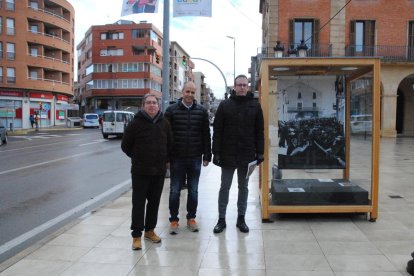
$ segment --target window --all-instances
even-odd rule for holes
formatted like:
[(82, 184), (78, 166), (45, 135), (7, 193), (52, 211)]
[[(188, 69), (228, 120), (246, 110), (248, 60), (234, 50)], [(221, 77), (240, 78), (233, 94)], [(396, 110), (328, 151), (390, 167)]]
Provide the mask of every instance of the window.
[(100, 50), (100, 56), (123, 56), (123, 49), (102, 49), (104, 50)]
[(7, 59), (10, 60), (15, 60), (15, 44), (13, 43), (7, 43)]
[(30, 47), (30, 56), (37, 57), (38, 55), (38, 49), (35, 47)]
[[(2, 18), (0, 15), (0, 34), (2, 34)], [(1, 4), (1, 0), (0, 0), (0, 2)]]
[(9, 35), (15, 35), (15, 20), (12, 18), (7, 18), (6, 21), (6, 33)]
[(120, 32), (121, 33), (115, 32), (109, 32), (105, 33), (102, 33), (100, 34), (101, 40), (113, 40), (124, 39), (124, 33)]
[(317, 95), (316, 97), (316, 92), (313, 92), (313, 99), (316, 99)]
[(6, 10), (10, 11), (14, 11), (15, 9), (15, 1), (13, 0), (6, 0)]
[(311, 49), (313, 45), (317, 45), (319, 42), (319, 19), (294, 19), (290, 21), (289, 45), (294, 45), (295, 47), (301, 43), (301, 40), (305, 41), (305, 42), (309, 49)]
[(16, 75), (15, 68), (9, 67), (7, 69), (7, 83), (16, 83)]
[(145, 30), (141, 29), (134, 29), (136, 30), (132, 30), (132, 38), (142, 38), (146, 37), (147, 31), (148, 30), (143, 29)]
[(409, 21), (408, 29), (409, 27), (408, 34), (408, 57), (410, 61), (414, 60), (414, 21)]
[(30, 24), (29, 29), (30, 27), (30, 32), (34, 33), (38, 33), (38, 25), (32, 24)]
[(3, 44), (0, 40), (0, 59), (4, 58), (3, 57)]
[(298, 92), (298, 99), (301, 99), (302, 97), (302, 96), (301, 92)]
[(350, 32), (350, 37), (351, 55), (364, 56), (373, 56), (375, 52), (374, 50), (375, 42), (375, 21), (369, 20), (362, 21), (356, 20), (358, 21), (351, 21)]
[(30, 1), (29, 6), (33, 9), (37, 10), (38, 8), (38, 2), (34, 1)]
[(30, 69), (29, 74), (29, 79), (32, 79), (37, 80), (38, 78), (38, 74), (37, 70), (33, 69)]
[(4, 68), (0, 67), (0, 83), (4, 82), (3, 81), (3, 69)]
[(297, 104), (297, 108), (298, 110), (302, 109), (302, 102), (298, 102)]

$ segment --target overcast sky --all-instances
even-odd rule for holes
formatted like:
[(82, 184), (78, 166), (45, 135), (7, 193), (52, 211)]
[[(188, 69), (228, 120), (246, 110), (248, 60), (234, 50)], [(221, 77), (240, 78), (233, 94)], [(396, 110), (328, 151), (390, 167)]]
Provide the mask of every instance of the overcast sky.
[[(259, 11), (259, 0), (213, 0), (212, 9), (212, 17), (172, 17), (173, 6), (170, 0), (170, 41), (177, 41), (190, 56), (209, 60), (218, 66), (224, 74), (228, 85), (233, 85), (233, 41), (226, 36), (236, 37), (236, 67), (235, 74), (248, 74), (251, 60), (251, 56), (255, 56), (261, 45), (261, 15)], [(135, 14), (121, 17), (122, 0), (68, 0), (75, 8), (75, 48), (84, 37), (86, 31), (93, 25), (101, 25), (113, 23), (120, 19), (131, 20), (137, 23), (143, 20), (153, 24), (162, 32), (163, 28), (163, 0), (159, 0), (158, 14)], [(194, 71), (204, 72), (206, 82), (213, 91), (217, 98), (223, 98), (225, 90), (225, 85), (222, 75), (214, 66), (205, 61), (193, 60), (195, 67)]]

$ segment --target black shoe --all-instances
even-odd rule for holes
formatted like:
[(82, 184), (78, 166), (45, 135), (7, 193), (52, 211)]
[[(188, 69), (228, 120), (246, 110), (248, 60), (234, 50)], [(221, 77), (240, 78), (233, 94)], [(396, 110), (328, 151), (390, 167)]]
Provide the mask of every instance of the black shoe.
[(216, 233), (221, 233), (226, 227), (226, 223), (224, 218), (219, 218), (219, 219), (215, 227), (214, 228), (213, 232)]
[(410, 275), (414, 275), (414, 258), (413, 260), (409, 260), (407, 264), (406, 270)]
[(240, 231), (244, 233), (248, 233), (249, 232), (249, 228), (245, 222), (244, 217), (245, 216), (239, 216), (237, 220), (236, 227), (239, 228)]

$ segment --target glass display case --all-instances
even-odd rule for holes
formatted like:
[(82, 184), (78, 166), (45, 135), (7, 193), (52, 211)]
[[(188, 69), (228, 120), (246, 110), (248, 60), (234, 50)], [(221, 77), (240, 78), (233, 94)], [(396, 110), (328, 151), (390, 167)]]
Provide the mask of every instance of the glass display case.
[(261, 60), (259, 80), (260, 86), (259, 96), (263, 110), (265, 123), (265, 160), (260, 167), (260, 179), (262, 219), (266, 221), (271, 213), (368, 213), (371, 221), (375, 221), (378, 214), (378, 195), (380, 120), (380, 60), (376, 58), (270, 58)]

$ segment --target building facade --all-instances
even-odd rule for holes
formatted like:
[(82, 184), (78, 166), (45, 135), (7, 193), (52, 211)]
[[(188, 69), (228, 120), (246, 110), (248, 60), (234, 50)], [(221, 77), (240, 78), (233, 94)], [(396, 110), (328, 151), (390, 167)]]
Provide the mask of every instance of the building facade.
[[(383, 0), (359, 0), (355, 1), (341, 0), (317, 0), (313, 1), (291, 0), (260, 0), (259, 8), (263, 18), (262, 48), (259, 55), (270, 57), (275, 57), (279, 49), (282, 56), (299, 55), (298, 50), (304, 49), (307, 56), (322, 57), (352, 57), (377, 56), (381, 58), (381, 133), (382, 137), (414, 136), (414, 20), (412, 16), (414, 12), (414, 1), (398, 0), (391, 1)], [(371, 84), (369, 79), (361, 79), (351, 87), (354, 103), (351, 108), (351, 115), (369, 114), (371, 110), (369, 104), (370, 100), (367, 91), (371, 91)], [(332, 84), (330, 89), (337, 89), (338, 79), (327, 79)], [(339, 105), (333, 105), (338, 113)]]
[(78, 86), (76, 91), (75, 100), (80, 106), (80, 113), (91, 112), (100, 114), (107, 110), (125, 110), (137, 112), (141, 105), (142, 97), (147, 93), (153, 93), (161, 97), (162, 75), (162, 45), (163, 41), (161, 32), (152, 24), (145, 22), (136, 23), (132, 21), (120, 20), (112, 24), (93, 26), (85, 33), (85, 38), (77, 45), (78, 65)]
[(65, 124), (66, 111), (69, 98), (73, 96), (73, 64), (74, 42), (74, 10), (67, 0), (31, 0), (25, 1), (8, 0), (0, 2), (0, 119), (3, 123), (11, 128), (30, 128), (29, 116), (33, 114), (39, 114), (41, 127)]
[(194, 81), (194, 77), (192, 72), (194, 68), (194, 64), (191, 60), (188, 53), (182, 48), (178, 42), (172, 41), (170, 44), (170, 79), (169, 83), (170, 89), (169, 93), (170, 95), (170, 102), (174, 102), (178, 99), (181, 98), (181, 94), (183, 86), (186, 81)]

